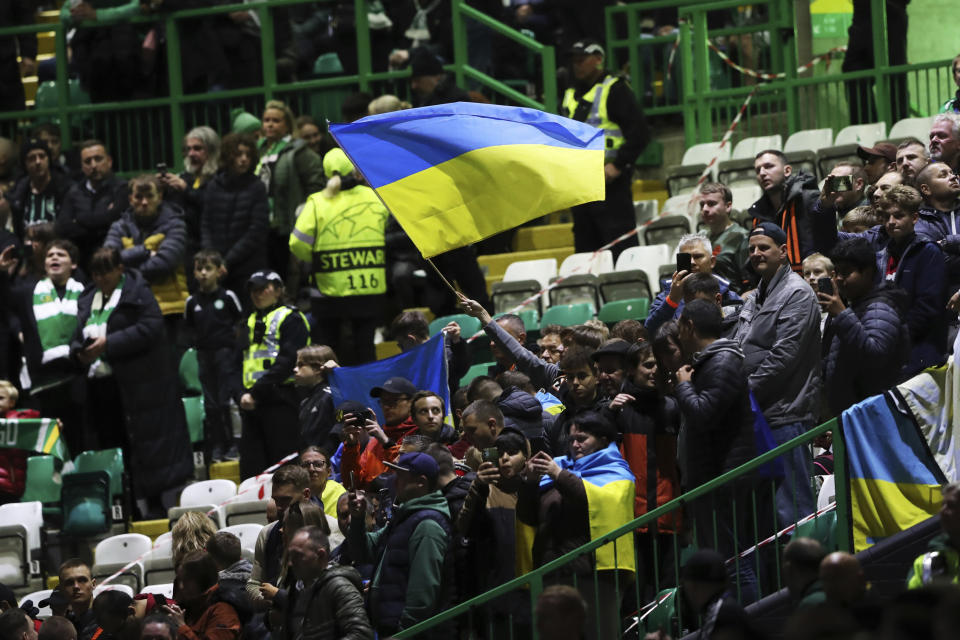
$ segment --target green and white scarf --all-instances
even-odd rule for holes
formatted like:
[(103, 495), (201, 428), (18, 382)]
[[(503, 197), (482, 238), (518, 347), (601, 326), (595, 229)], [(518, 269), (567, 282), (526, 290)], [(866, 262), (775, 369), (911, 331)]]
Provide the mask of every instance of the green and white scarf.
[[(99, 289), (95, 292), (90, 315), (83, 329), (84, 338), (92, 338), (107, 337), (107, 321), (117, 305), (125, 282), (125, 275), (122, 275), (108, 300), (104, 304), (103, 293)], [(112, 370), (106, 362), (99, 358), (90, 365), (88, 377), (106, 377), (112, 374)]]
[(42, 364), (69, 356), (69, 344), (75, 332), (77, 324), (77, 302), (84, 287), (71, 277), (66, 284), (66, 289), (62, 298), (58, 294), (55, 286), (48, 277), (36, 284), (33, 294), (33, 311), (43, 352)]

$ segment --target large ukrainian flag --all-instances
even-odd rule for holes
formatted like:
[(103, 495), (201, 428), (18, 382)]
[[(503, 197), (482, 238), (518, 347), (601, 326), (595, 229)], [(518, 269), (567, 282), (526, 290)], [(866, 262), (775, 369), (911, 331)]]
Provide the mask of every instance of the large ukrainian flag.
[(330, 132), (397, 219), (424, 257), (430, 257), (480, 240), (553, 211), (605, 198), (603, 131), (586, 124), (533, 109), (473, 103), (456, 103), (412, 109), (367, 117), (348, 124), (330, 124)]
[[(603, 449), (574, 460), (566, 456), (553, 458), (562, 470), (570, 471), (582, 479), (587, 497), (590, 534), (592, 541), (634, 520), (635, 477), (616, 445), (612, 444)], [(634, 540), (633, 533), (628, 533), (596, 550), (596, 566), (597, 570), (616, 569), (635, 572)], [(541, 492), (550, 487), (554, 481), (548, 476), (543, 476), (540, 485)]]
[(946, 481), (912, 417), (897, 410), (887, 394), (870, 397), (844, 411), (841, 418), (848, 463), (854, 549), (858, 552), (871, 546), (882, 539), (924, 521), (937, 513), (941, 502), (941, 487)]

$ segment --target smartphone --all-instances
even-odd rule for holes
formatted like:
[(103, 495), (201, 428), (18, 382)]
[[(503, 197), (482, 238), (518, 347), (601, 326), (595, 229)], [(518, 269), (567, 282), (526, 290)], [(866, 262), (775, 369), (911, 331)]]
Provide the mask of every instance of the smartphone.
[(164, 606), (168, 604), (168, 602), (164, 594), (156, 593), (155, 592), (154, 597), (155, 603), (159, 606)]
[(350, 491), (355, 492), (356, 492), (357, 488), (357, 487), (355, 479), (355, 471), (351, 470), (349, 475), (350, 479)]
[(499, 455), (497, 447), (489, 447), (483, 449), (481, 453), (483, 463), (484, 462), (490, 462), (496, 464), (499, 458)]
[(853, 187), (852, 182), (852, 176), (828, 176), (827, 180), (826, 189), (827, 193), (837, 193), (851, 191)]
[(677, 254), (677, 272), (685, 271), (690, 272), (692, 268), (692, 258), (690, 253), (681, 252)]
[(84, 348), (88, 347), (94, 343), (96, 339), (93, 337), (87, 336), (84, 340), (82, 344)]
[(830, 295), (834, 295), (834, 288), (832, 279), (829, 277), (822, 277), (818, 278), (817, 285), (818, 291)]
[(156, 171), (162, 176), (166, 175), (168, 171), (167, 165), (164, 163), (158, 163), (156, 166)]

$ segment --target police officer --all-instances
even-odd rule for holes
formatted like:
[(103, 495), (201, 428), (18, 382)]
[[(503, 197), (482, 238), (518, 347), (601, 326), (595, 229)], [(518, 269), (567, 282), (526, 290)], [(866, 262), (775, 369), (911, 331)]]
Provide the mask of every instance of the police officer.
[(284, 290), (283, 280), (275, 271), (256, 271), (249, 279), (248, 286), (254, 309), (247, 321), (247, 342), (243, 356), (243, 393), (240, 400), (242, 415), (242, 435), (240, 445), (240, 473), (242, 480), (253, 476), (297, 449), (299, 444), (298, 399), (293, 383), (293, 371), (298, 350), (309, 344), (309, 326), (305, 317), (297, 309), (280, 303)]
[[(634, 162), (649, 142), (649, 134), (643, 112), (626, 81), (604, 71), (604, 49), (593, 40), (582, 40), (574, 44), (571, 50), (571, 64), (574, 83), (565, 93), (561, 110), (561, 115), (601, 128), (605, 135), (605, 157), (606, 197), (604, 201), (583, 204), (572, 208), (575, 248), (577, 252), (593, 251), (635, 227), (631, 182)], [(612, 247), (615, 259), (625, 247), (638, 245), (637, 236), (633, 237)]]
[[(342, 149), (332, 149), (323, 158), (324, 173), (330, 177), (324, 190), (310, 196), (299, 216), (289, 241), (291, 253), (302, 262), (309, 263), (314, 285), (319, 295), (312, 295), (313, 343), (329, 345), (349, 365), (375, 360), (374, 334), (384, 302), (387, 284), (384, 231), (388, 212), (371, 187), (360, 184), (352, 164)], [(344, 341), (344, 323), (349, 323), (353, 339), (352, 349)]]

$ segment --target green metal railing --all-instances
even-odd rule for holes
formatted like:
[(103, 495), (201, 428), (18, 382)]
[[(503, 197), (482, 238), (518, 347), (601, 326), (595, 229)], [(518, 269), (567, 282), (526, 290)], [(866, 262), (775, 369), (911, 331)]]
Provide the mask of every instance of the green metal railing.
[[(833, 539), (835, 549), (848, 551), (851, 547), (848, 498), (846, 492), (845, 450), (837, 420), (832, 420), (708, 482), (608, 533), (528, 573), (447, 610), (396, 635), (397, 639), (410, 638), (441, 625), (457, 625), (461, 637), (497, 637), (495, 622), (489, 617), (491, 601), (507, 598), (528, 599), (531, 605), (532, 637), (537, 638), (535, 604), (545, 585), (559, 581), (556, 574), (584, 556), (593, 556), (597, 549), (623, 536), (633, 536), (638, 529), (651, 526), (663, 516), (680, 513), (696, 501), (731, 495), (747, 496), (747, 508), (740, 511), (734, 501), (733, 538), (742, 540), (742, 530), (738, 532), (737, 526), (746, 527), (753, 546), (792, 523), (777, 522), (773, 502), (774, 479), (758, 479), (757, 470), (777, 458), (798, 448), (808, 449), (813, 440), (829, 431), (833, 432), (836, 492), (836, 513), (826, 513), (811, 520), (815, 525), (820, 518), (836, 518)], [(763, 597), (783, 587), (779, 566), (781, 538), (777, 537), (766, 547), (732, 563), (737, 572), (736, 591), (740, 595), (741, 579), (748, 562), (757, 575), (757, 597)], [(617, 582), (616, 599), (636, 612), (650, 608), (641, 590)], [(694, 548), (679, 532), (673, 532), (669, 544), (673, 549), (673, 576), (678, 576), (682, 552)], [(676, 585), (663, 581), (656, 572), (652, 592), (657, 595), (662, 588)], [(511, 615), (500, 622), (506, 630), (520, 629)], [(745, 482), (751, 487), (746, 493), (730, 493), (730, 489)], [(693, 540), (697, 540), (696, 529), (712, 524), (707, 522), (692, 522)], [(683, 608), (678, 606), (678, 628), (683, 629)], [(580, 579), (599, 583), (595, 569), (591, 575)], [(713, 542), (719, 542), (714, 511)], [(596, 612), (599, 602), (588, 602), (588, 606)], [(565, 580), (578, 587), (575, 575)], [(734, 545), (736, 553), (749, 547)], [(654, 557), (658, 557), (660, 549), (654, 545)], [(637, 556), (635, 566), (642, 566)]]
[[(847, 87), (853, 83), (865, 83), (874, 97), (875, 116), (868, 119), (886, 122), (888, 127), (901, 117), (933, 115), (954, 89), (949, 60), (889, 67), (884, 0), (871, 0), (875, 62), (874, 69), (844, 73), (830, 73), (822, 63), (805, 73), (798, 73), (797, 59), (793, 1), (775, 0), (752, 4), (765, 9), (766, 17), (740, 25), (718, 29), (708, 29), (708, 18), (723, 15), (728, 23), (744, 6), (734, 0), (707, 3), (694, 0), (656, 0), (606, 8), (606, 33), (611, 68), (620, 69), (626, 61), (633, 87), (648, 115), (682, 115), (687, 145), (720, 139), (749, 95), (754, 95), (734, 138), (776, 134), (786, 135), (804, 129), (831, 127), (835, 133), (852, 122)], [(680, 18), (677, 32), (661, 36), (641, 33), (640, 20), (647, 11), (676, 7)], [(740, 50), (742, 65), (755, 70), (784, 76), (770, 81), (750, 78), (726, 65), (708, 46), (708, 40), (721, 48)], [(861, 114), (870, 111), (857, 95), (854, 106)], [(675, 46), (671, 77), (667, 78), (668, 61)], [(835, 70), (844, 54), (830, 56)], [(743, 54), (743, 44), (749, 44), (753, 49)]]
[[(169, 96), (112, 103), (71, 104), (66, 64), (68, 25), (59, 22), (0, 29), (0, 36), (54, 31), (56, 59), (56, 106), (0, 114), (0, 136), (14, 139), (35, 123), (52, 120), (59, 123), (64, 149), (79, 138), (101, 137), (111, 148), (117, 172), (130, 173), (152, 170), (157, 162), (164, 161), (170, 166), (183, 166), (179, 146), (184, 133), (204, 123), (223, 133), (230, 130), (229, 109), (240, 107), (255, 114), (262, 113), (264, 102), (275, 98), (285, 100), (296, 113), (306, 113), (336, 121), (340, 118), (339, 104), (348, 93), (374, 90), (407, 96), (409, 71), (373, 72), (366, 0), (354, 0), (357, 44), (357, 73), (282, 83), (278, 82), (274, 49), (273, 10), (315, 0), (266, 0), (134, 17), (128, 21), (139, 25), (162, 24), (166, 37), (166, 68)], [(539, 43), (470, 7), (464, 0), (453, 0), (454, 62), (446, 68), (454, 72), (461, 87), (467, 79), (488, 88), (495, 100), (554, 111), (557, 104), (554, 48)], [(184, 93), (179, 22), (236, 11), (255, 11), (260, 20), (263, 85), (214, 92)], [(529, 96), (467, 64), (467, 21), (474, 21), (497, 37), (508, 37), (538, 59), (541, 70), (540, 99)]]

